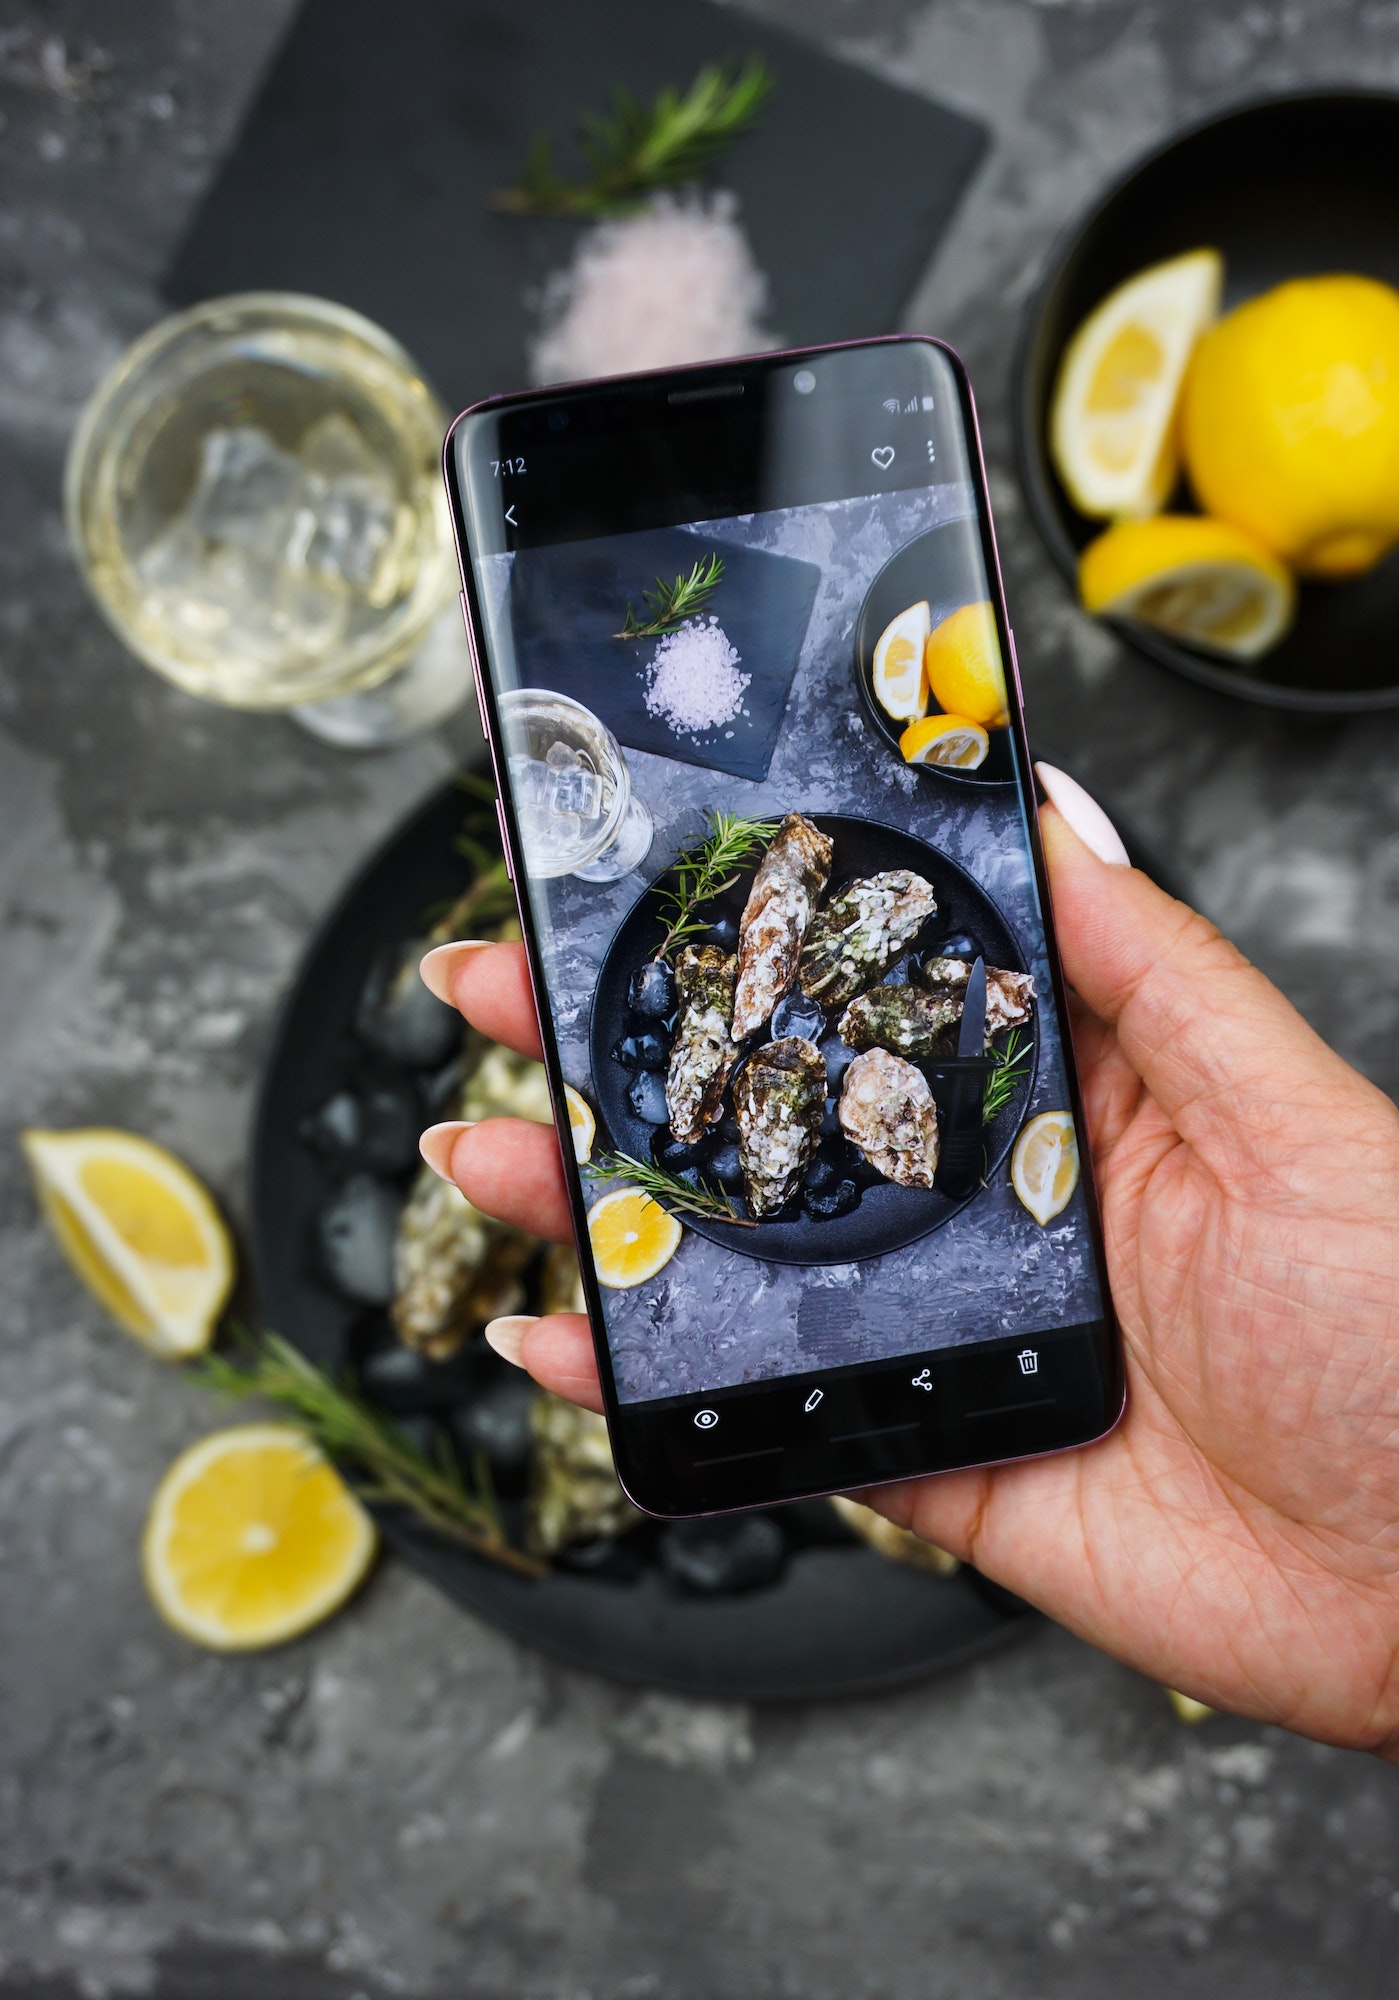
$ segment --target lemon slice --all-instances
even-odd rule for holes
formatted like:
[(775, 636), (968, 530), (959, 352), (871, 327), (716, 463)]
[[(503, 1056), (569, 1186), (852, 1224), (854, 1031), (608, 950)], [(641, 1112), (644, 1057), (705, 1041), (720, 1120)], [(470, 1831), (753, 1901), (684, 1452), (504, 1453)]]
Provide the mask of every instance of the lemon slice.
[(576, 1161), (581, 1164), (589, 1160), (596, 1130), (594, 1114), (579, 1092), (570, 1085), (565, 1084), (564, 1089), (568, 1110), (569, 1124)]
[(925, 646), (925, 675), (932, 695), (944, 711), (988, 728), (1008, 725), (1007, 693), (1000, 645), (992, 606), (988, 600), (964, 605), (947, 617), (930, 633)]
[(884, 629), (873, 651), (872, 682), (876, 697), (890, 718), (907, 721), (923, 716), (927, 707), (927, 691), (923, 668), (924, 647), (931, 628), (930, 606), (925, 600), (904, 610)]
[(1071, 1115), (1066, 1111), (1044, 1112), (1028, 1122), (1017, 1139), (1012, 1155), (1011, 1176), (1017, 1196), (1041, 1226), (1047, 1225), (1068, 1203), (1079, 1182), (1080, 1170), (1076, 1135)]
[(973, 721), (955, 714), (936, 714), (914, 722), (900, 735), (899, 747), (907, 763), (939, 766), (958, 769), (976, 769), (984, 760), (990, 746), (986, 730)]
[(633, 1287), (653, 1278), (672, 1258), (682, 1238), (681, 1224), (659, 1204), (641, 1191), (623, 1189), (605, 1196), (589, 1209), (588, 1228), (599, 1283), (618, 1290)]
[(110, 1314), (161, 1359), (179, 1359), (207, 1349), (234, 1278), (235, 1262), (231, 1238), (208, 1192), (183, 1164), (159, 1146), (135, 1134), (101, 1127), (58, 1132), (31, 1128), (20, 1136), (41, 1205), (71, 1268)]
[(217, 1431), (184, 1452), (167, 1471), (151, 1503), (142, 1544), (143, 1575), (156, 1609), (170, 1626), (195, 1642), (219, 1650), (242, 1650), (278, 1644), (302, 1633), (338, 1608), (363, 1578), (375, 1551), (376, 1532), (367, 1514), (305, 1434), (289, 1425), (253, 1424)]
[(1050, 411), (1050, 448), (1057, 471), (1076, 508), (1092, 517), (1142, 517), (1162, 506), (1175, 483), (1179, 464), (1174, 422), (1181, 386), (1196, 340), (1218, 316), (1224, 261), (1214, 249), (1200, 249), (1148, 268), (1113, 291), (1080, 326), (1065, 351)]
[(1232, 525), (1203, 517), (1162, 515), (1148, 521), (1116, 523), (1090, 543), (1079, 560), (1080, 599), (1089, 612), (1138, 621), (1190, 644), (1233, 659), (1252, 660), (1262, 655), (1287, 632), (1295, 615), (1296, 589), (1289, 571), (1252, 536)]

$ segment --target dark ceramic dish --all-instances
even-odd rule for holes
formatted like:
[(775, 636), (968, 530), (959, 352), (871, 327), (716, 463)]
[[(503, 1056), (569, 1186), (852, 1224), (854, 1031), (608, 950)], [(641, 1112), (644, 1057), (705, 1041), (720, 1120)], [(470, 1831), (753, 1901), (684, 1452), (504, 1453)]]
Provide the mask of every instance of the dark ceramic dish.
[[(889, 623), (907, 607), (927, 598), (934, 626), (972, 598), (978, 586), (966, 576), (967, 531), (964, 523), (947, 523), (923, 533), (896, 553), (874, 578), (864, 598), (855, 631), (856, 675), (867, 714), (895, 757), (903, 760), (899, 745), (902, 726), (889, 717), (875, 695), (872, 682), (873, 657), (876, 644)], [(933, 765), (914, 766), (922, 777), (967, 788), (1013, 784), (1015, 776), (1008, 728), (990, 730), (987, 757), (975, 770), (959, 770)]]
[[(1048, 411), (1064, 349), (1081, 321), (1112, 289), (1145, 266), (1198, 247), (1216, 246), (1226, 259), (1225, 309), (1294, 276), (1355, 271), (1399, 286), (1399, 98), (1376, 92), (1341, 90), (1294, 95), (1247, 104), (1187, 131), (1142, 160), (1068, 233), (1026, 315), (1014, 370), (1013, 407), (1019, 465), (1031, 512), (1059, 568), (1074, 581), (1079, 551), (1103, 526), (1078, 515), (1055, 476), (1048, 450)], [(1282, 708), (1339, 713), (1399, 706), (1399, 556), (1398, 552), (1363, 579), (1302, 586), (1297, 623), (1284, 641), (1258, 663), (1234, 667), (1141, 627), (1121, 625), (1122, 637), (1146, 656), (1221, 693)]]
[[(822, 1501), (718, 1523), (649, 1523), (615, 1543), (594, 1545), (535, 1583), (477, 1558), (390, 1512), (375, 1510), (388, 1544), (457, 1602), (520, 1641), (574, 1665), (620, 1680), (714, 1698), (784, 1700), (871, 1693), (945, 1670), (1001, 1644), (1034, 1624), (1028, 1607), (966, 1569), (946, 1580), (886, 1561), (854, 1538)], [(322, 1366), (359, 1371), (362, 1387), (426, 1443), (474, 1441), (477, 1418), (522, 1387), (520, 1376), (478, 1343), (450, 1363), (418, 1363), (397, 1346), (383, 1306), (349, 1297), (329, 1279), (319, 1241), (327, 1209), (352, 1181), (368, 1189), (390, 1224), (415, 1172), (414, 1133), (434, 1115), (430, 1067), (394, 1061), (367, 1046), (356, 1011), (379, 954), (422, 932), (429, 913), (466, 888), (471, 870), (453, 846), (467, 808), (462, 792), (448, 783), (391, 835), (357, 874), (309, 947), (281, 1012), (263, 1075), (253, 1143), (251, 1233), (265, 1319)], [(413, 1111), (406, 1148), (386, 1119), (334, 1159), (306, 1142), (307, 1121), (349, 1094)], [(683, 1581), (703, 1576), (715, 1542), (737, 1533), (753, 1541), (764, 1564), (762, 1585), (711, 1596)], [(508, 1510), (512, 1473), (492, 1462)]]
[[(967, 1205), (938, 1191), (904, 1188), (879, 1180), (864, 1187), (857, 1208), (820, 1221), (794, 1207), (751, 1230), (690, 1216), (685, 1226), (743, 1255), (784, 1264), (843, 1263), (883, 1255), (929, 1234)], [(890, 869), (909, 868), (931, 882), (939, 906), (908, 949), (935, 951), (941, 938), (970, 934), (990, 964), (1021, 972), (1029, 969), (1022, 949), (1001, 911), (968, 874), (926, 843), (897, 829), (854, 818), (816, 814), (814, 823), (835, 842), (831, 894), (849, 881)], [(638, 1117), (628, 1096), (636, 1075), (612, 1056), (619, 1039), (635, 1029), (628, 1016), (628, 985), (634, 971), (651, 957), (663, 932), (652, 885), (637, 901), (616, 932), (600, 972), (590, 1026), (590, 1058), (600, 1120), (605, 1137), (598, 1146), (648, 1159), (658, 1127)], [(1018, 1087), (984, 1133), (989, 1180), (1014, 1142), (1035, 1082), (1038, 1043), (1036, 1035), (1032, 1060), (1024, 1067)], [(735, 921), (755, 871), (748, 869), (726, 903), (715, 905), (715, 916)], [(702, 1139), (695, 1148), (695, 1163), (703, 1174), (713, 1144)], [(827, 1013), (827, 1033), (833, 1036), (840, 1009)], [(932, 1065), (923, 1065), (937, 1093)]]

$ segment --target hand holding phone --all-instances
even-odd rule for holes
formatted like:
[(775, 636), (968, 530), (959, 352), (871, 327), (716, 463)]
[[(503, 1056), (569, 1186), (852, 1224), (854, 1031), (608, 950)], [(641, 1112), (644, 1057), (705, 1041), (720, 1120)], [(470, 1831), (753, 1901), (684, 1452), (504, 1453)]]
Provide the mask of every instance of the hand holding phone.
[[(864, 1497), (1143, 1673), (1222, 1708), (1397, 1759), (1399, 1602), (1392, 1524), (1399, 1516), (1399, 1479), (1390, 1445), (1397, 1407), (1391, 1358), (1399, 1344), (1399, 1245), (1391, 1194), (1399, 1168), (1399, 1118), (1392, 1104), (1325, 1047), (1280, 994), (1205, 923), (1135, 872), (1107, 867), (1051, 808), (1042, 820), (1065, 974), (1082, 1001), (1075, 1027), (1087, 1122), (1102, 1189), (1113, 1289), (1125, 1320), (1130, 1395), (1123, 1423), (1093, 1450), (898, 1484)], [(443, 1163), (480, 1207), (561, 1236), (570, 1222), (556, 1142), (544, 1128), (495, 1125), (458, 1136)], [(530, 1048), (528, 975), (518, 946), (439, 959), (434, 975), (479, 1028)], [(591, 1335), (581, 1316), (560, 1316), (512, 1327), (517, 1355), (548, 1389), (602, 1408)], [(1078, 812), (1083, 801), (1056, 781), (1053, 793)]]

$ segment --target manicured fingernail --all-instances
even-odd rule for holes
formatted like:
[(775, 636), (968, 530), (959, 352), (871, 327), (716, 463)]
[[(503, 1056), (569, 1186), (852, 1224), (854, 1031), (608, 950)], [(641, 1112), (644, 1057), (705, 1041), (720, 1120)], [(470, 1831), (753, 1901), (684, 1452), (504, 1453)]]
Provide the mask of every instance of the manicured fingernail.
[(428, 1128), (420, 1135), (419, 1148), (424, 1162), (444, 1181), (453, 1182), (450, 1164), (455, 1145), (459, 1137), (473, 1127), (470, 1121), (451, 1120), (438, 1123)]
[(537, 1316), (519, 1315), (498, 1318), (488, 1323), (484, 1330), (486, 1340), (496, 1353), (512, 1365), (522, 1366), (522, 1347), (525, 1334), (530, 1327), (537, 1323)]
[(1130, 868), (1131, 861), (1122, 839), (1103, 809), (1077, 781), (1057, 768), (1044, 763), (1037, 763), (1034, 768), (1049, 799), (1070, 827), (1090, 850), (1107, 865)]
[(429, 950), (420, 961), (420, 977), (435, 997), (447, 1004), (453, 1004), (450, 986), (451, 977), (456, 967), (466, 955), (489, 945), (489, 940), (449, 941)]

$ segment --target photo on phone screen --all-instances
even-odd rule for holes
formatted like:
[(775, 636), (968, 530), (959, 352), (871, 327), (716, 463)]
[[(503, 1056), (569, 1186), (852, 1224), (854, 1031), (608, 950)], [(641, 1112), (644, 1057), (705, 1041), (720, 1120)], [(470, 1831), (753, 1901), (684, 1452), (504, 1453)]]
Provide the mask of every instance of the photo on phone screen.
[[(460, 423), (454, 436), (491, 728), (550, 1046), (588, 1154), (575, 1190), (583, 1262), (614, 1416), (644, 1505), (650, 1464), (663, 1507), (720, 1505), (829, 1483), (844, 1455), (873, 1477), (1080, 1440), (1116, 1417), (1097, 1224), (1077, 1137), (1077, 1106), (1032, 826), (1034, 800), (965, 389), (944, 349), (909, 340), (751, 365), (745, 373), (650, 378), (651, 388), (530, 400)], [(950, 1434), (996, 1386), (1008, 1418), (1045, 1410), (1047, 1429)], [(989, 1387), (951, 1394), (945, 1358), (975, 1353)]]

